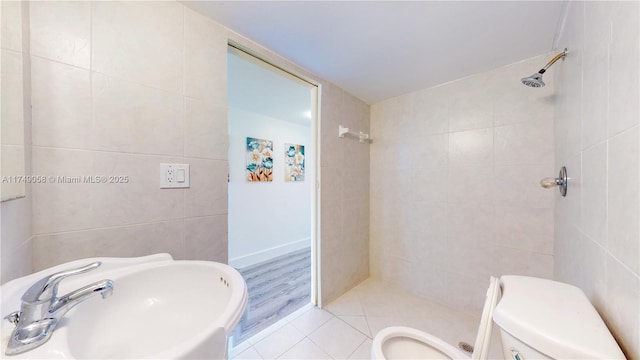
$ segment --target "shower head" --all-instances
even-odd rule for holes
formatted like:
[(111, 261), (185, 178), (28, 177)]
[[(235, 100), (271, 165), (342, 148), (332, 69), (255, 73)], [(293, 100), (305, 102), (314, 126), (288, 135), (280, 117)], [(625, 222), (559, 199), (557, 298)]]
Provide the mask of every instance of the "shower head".
[(541, 87), (545, 86), (545, 84), (542, 80), (542, 73), (539, 72), (525, 78), (521, 78), (521, 82), (525, 85), (531, 87)]
[(530, 87), (534, 87), (536, 88), (545, 86), (545, 84), (542, 80), (542, 76), (550, 66), (554, 64), (557, 60), (566, 58), (567, 51), (566, 47), (563, 52), (557, 55), (550, 61), (540, 70), (532, 75), (527, 77), (521, 78), (521, 82), (525, 85)]

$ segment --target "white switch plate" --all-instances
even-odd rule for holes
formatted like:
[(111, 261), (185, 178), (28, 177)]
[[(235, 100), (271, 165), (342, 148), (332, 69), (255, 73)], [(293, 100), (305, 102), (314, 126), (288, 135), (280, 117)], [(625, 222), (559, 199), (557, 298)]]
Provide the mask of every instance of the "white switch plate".
[(160, 188), (190, 188), (189, 168), (189, 164), (174, 164), (160, 163)]

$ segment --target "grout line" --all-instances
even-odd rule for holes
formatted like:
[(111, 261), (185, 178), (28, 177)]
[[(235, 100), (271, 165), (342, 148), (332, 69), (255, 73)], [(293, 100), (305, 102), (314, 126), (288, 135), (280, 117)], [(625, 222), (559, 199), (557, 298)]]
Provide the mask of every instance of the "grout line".
[(169, 219), (165, 219), (149, 222), (136, 223), (128, 224), (123, 224), (111, 226), (96, 227), (79, 229), (66, 231), (54, 232), (49, 233), (33, 234), (33, 237), (70, 234), (76, 233), (87, 232), (97, 230), (104, 230), (122, 228), (132, 227), (136, 226), (153, 225), (161, 223), (175, 222), (177, 221), (194, 218), (203, 218), (217, 216), (227, 214), (221, 214), (217, 215), (208, 215), (196, 217), (192, 217), (184, 218), (181, 217)]
[(167, 157), (179, 159), (189, 159), (211, 161), (219, 161), (228, 162), (228, 159), (211, 158), (207, 158), (195, 156), (187, 156), (171, 154), (146, 153), (122, 151), (108, 150), (90, 149), (74, 148), (60, 147), (40, 145), (32, 145), (32, 147), (41, 149), (54, 150), (75, 151), (88, 152), (92, 152), (110, 154), (115, 154), (134, 155), (138, 156), (161, 157)]
[(361, 346), (367, 341), (368, 337), (365, 337), (365, 339), (350, 353), (347, 357), (348, 360), (360, 347)]
[(369, 324), (368, 318), (365, 314), (364, 317), (364, 318), (367, 325), (367, 329), (368, 329), (370, 335), (368, 337), (369, 339), (373, 339), (375, 337), (375, 333), (374, 335), (371, 329), (371, 326)]
[[(363, 335), (367, 338), (369, 338), (369, 336), (353, 326), (338, 316), (333, 316), (338, 319), (350, 327), (355, 330), (359, 333)], [(361, 316), (365, 318), (365, 322), (367, 323), (367, 328), (369, 328), (369, 332), (371, 332), (370, 328), (369, 327), (368, 322), (365, 315), (363, 315)], [(342, 315), (345, 316), (347, 316), (356, 317), (361, 315)]]
[[(305, 337), (312, 343), (319, 348), (332, 359), (336, 359), (334, 357), (330, 355), (327, 351), (312, 339), (307, 336)], [(315, 333), (315, 330), (314, 331)]]
[(292, 345), (281, 353), (280, 355), (276, 356), (276, 359), (281, 359), (285, 354), (296, 346), (307, 338), (306, 336), (302, 336), (304, 337), (297, 342)]

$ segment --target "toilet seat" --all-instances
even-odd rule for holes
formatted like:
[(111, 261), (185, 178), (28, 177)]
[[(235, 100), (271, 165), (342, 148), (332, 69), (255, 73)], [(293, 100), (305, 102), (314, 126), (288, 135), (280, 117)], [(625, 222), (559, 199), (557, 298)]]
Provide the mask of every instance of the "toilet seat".
[(487, 359), (493, 322), (492, 318), (497, 301), (499, 290), (499, 282), (497, 278), (491, 276), (489, 287), (486, 294), (486, 298), (474, 348), (474, 352), (471, 357), (448, 343), (428, 333), (408, 327), (396, 326), (386, 328), (377, 333), (373, 341), (371, 353), (372, 359)]
[(470, 359), (468, 355), (437, 337), (430, 334), (413, 328), (400, 326), (392, 326), (381, 330), (375, 337), (372, 349), (372, 359)]

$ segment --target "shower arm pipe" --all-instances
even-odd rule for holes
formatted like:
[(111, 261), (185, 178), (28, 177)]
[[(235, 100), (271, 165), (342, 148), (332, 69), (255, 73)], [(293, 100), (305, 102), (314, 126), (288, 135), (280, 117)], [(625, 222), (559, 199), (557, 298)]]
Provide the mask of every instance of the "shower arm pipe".
[(560, 59), (564, 59), (566, 57), (567, 53), (567, 49), (565, 47), (565, 50), (561, 53), (558, 54), (549, 61), (542, 69), (538, 71), (538, 73), (543, 74), (545, 73), (547, 69)]

